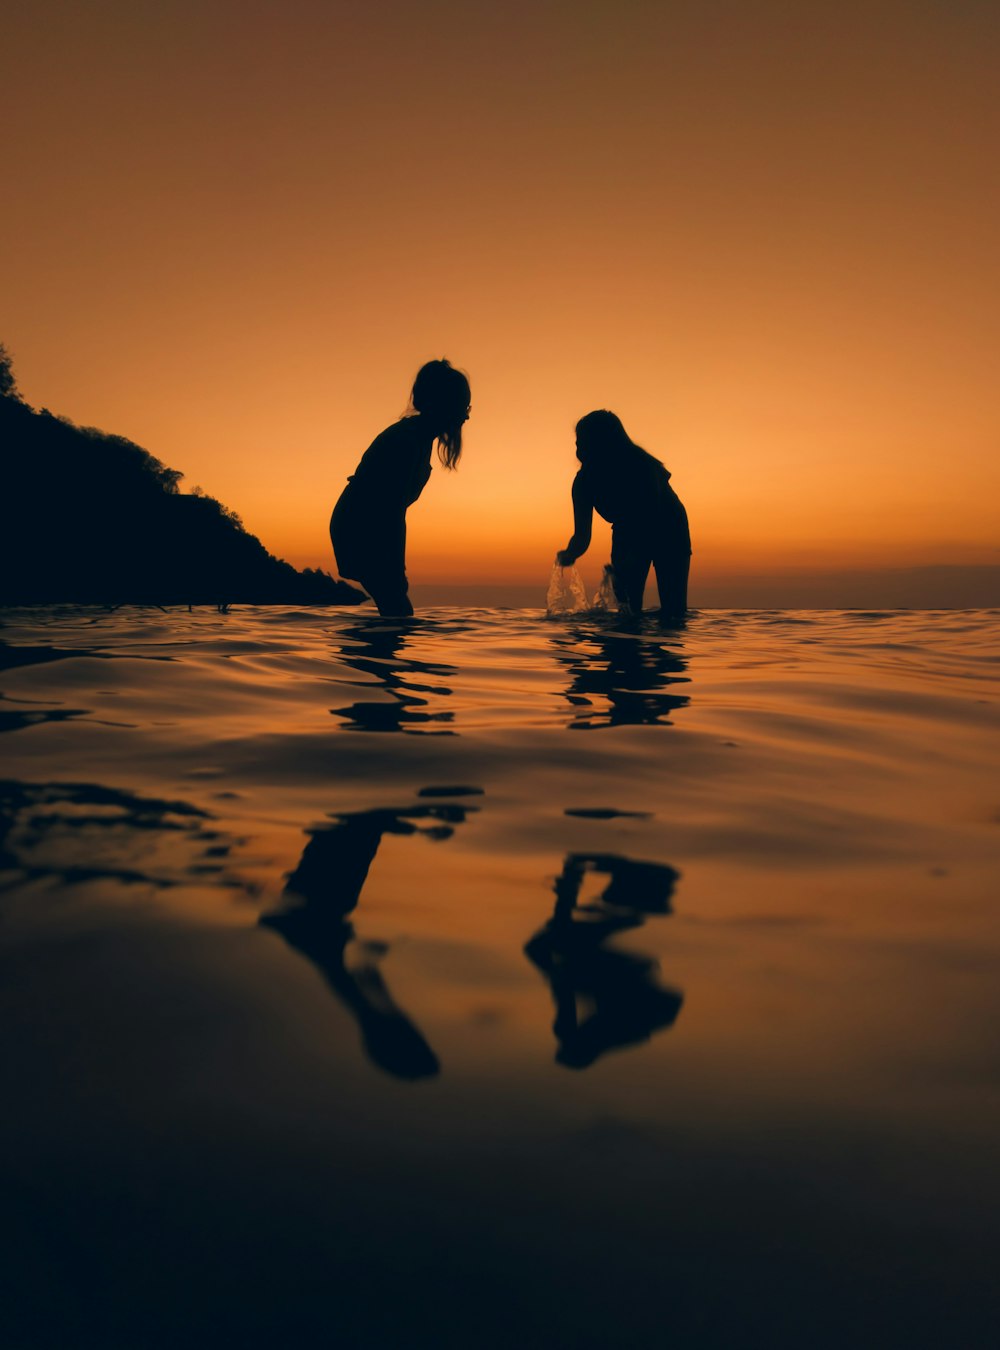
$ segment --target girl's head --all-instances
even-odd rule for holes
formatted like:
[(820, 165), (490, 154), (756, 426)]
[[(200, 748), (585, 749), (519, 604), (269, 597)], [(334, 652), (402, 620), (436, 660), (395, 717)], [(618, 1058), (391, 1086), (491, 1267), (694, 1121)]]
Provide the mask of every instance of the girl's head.
[(576, 456), (581, 464), (593, 464), (597, 467), (612, 468), (630, 456), (645, 455), (646, 451), (632, 439), (622, 426), (622, 420), (605, 408), (599, 408), (596, 412), (588, 413), (576, 423)]
[(462, 449), (462, 428), (469, 415), (471, 407), (471, 390), (467, 375), (452, 366), (446, 359), (429, 361), (418, 371), (411, 394), (412, 407), (428, 422), (438, 443), (438, 450), (441, 461), (447, 468), (456, 468)]
[(607, 410), (595, 410), (582, 417), (576, 425), (577, 456), (581, 463), (612, 461), (616, 456), (637, 448), (628, 436), (620, 419), (613, 413)]

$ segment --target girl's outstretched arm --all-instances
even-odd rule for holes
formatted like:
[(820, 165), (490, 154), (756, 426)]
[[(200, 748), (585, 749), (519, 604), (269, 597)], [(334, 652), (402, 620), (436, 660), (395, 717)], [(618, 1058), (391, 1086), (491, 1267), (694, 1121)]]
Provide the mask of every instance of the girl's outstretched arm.
[(582, 479), (582, 473), (577, 473), (572, 488), (572, 498), (574, 513), (574, 533), (566, 548), (557, 554), (557, 561), (562, 566), (569, 566), (588, 549), (591, 541), (593, 504), (591, 495)]

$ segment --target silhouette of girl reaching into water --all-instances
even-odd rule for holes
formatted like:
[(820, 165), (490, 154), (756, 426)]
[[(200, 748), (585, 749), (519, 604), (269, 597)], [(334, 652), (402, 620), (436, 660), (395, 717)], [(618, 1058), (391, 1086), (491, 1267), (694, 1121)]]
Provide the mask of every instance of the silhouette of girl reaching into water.
[(469, 379), (446, 360), (434, 360), (421, 367), (413, 385), (410, 411), (375, 438), (350, 478), (333, 511), (330, 524), (331, 541), (341, 576), (359, 582), (374, 600), (382, 616), (412, 616), (405, 566), (406, 510), (419, 497), (430, 476), (432, 451), (436, 441), (441, 463), (448, 469), (456, 468), (462, 452), (462, 428), (470, 413), (471, 399)]
[(589, 548), (594, 510), (612, 525), (612, 561), (616, 599), (635, 614), (641, 613), (645, 584), (651, 564), (655, 570), (662, 616), (671, 619), (682, 618), (686, 612), (691, 543), (686, 511), (670, 484), (670, 473), (660, 461), (630, 440), (619, 417), (606, 410), (597, 410), (582, 417), (576, 427), (577, 456), (581, 465), (573, 483), (574, 533), (566, 548), (557, 554), (557, 563), (568, 567)]

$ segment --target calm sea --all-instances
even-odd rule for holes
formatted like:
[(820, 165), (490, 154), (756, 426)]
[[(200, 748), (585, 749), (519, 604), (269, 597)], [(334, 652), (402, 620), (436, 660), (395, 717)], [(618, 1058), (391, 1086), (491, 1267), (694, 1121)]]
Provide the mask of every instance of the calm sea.
[(698, 612), (682, 632), (497, 609), (434, 609), (403, 625), (360, 611), (5, 611), (0, 629), (0, 908), (4, 1345), (29, 1348), (230, 1346), (433, 1347), (983, 1347), (995, 1345), (1000, 1033), (999, 612)]

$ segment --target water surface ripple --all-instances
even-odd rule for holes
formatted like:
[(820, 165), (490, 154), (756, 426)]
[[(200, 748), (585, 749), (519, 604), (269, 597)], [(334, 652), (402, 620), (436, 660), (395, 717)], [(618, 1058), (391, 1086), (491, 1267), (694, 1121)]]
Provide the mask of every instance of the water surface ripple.
[(397, 623), (362, 611), (8, 610), (0, 618), (0, 998), (9, 1100), (0, 1129), (11, 1216), (3, 1261), (13, 1345), (295, 1344), (318, 1336), (342, 1346), (817, 1346), (990, 1345), (998, 1111), (999, 611), (700, 611), (681, 630), (609, 619), (548, 620), (536, 610), (440, 609)]

